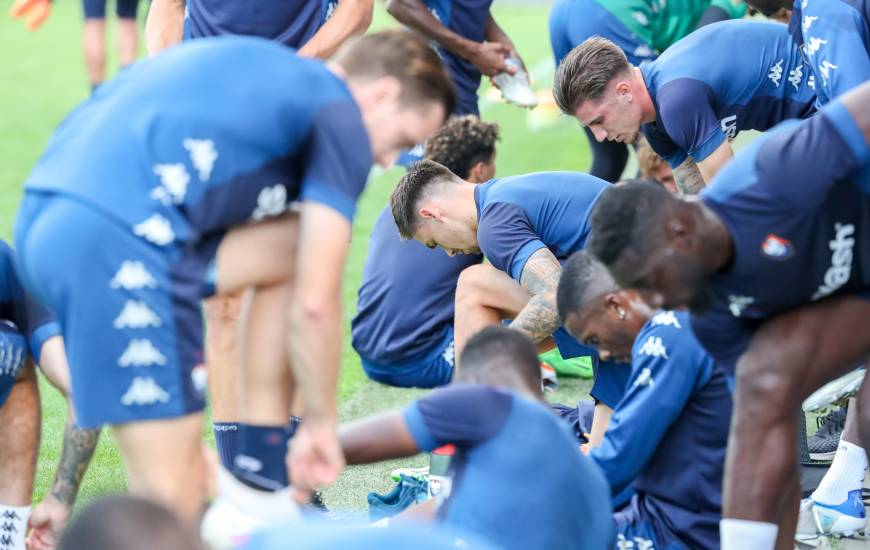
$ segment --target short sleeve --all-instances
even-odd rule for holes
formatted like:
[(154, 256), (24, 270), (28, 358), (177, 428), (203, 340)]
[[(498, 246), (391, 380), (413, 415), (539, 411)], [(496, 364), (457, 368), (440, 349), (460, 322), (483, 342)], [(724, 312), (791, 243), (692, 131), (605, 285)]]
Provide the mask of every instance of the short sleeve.
[(703, 161), (723, 143), (727, 137), (713, 108), (714, 99), (709, 85), (696, 79), (682, 78), (665, 83), (658, 91), (657, 98), (661, 122), (674, 144), (698, 162)]
[(477, 231), (478, 242), (482, 252), (494, 267), (509, 274), (514, 280), (519, 280), (526, 262), (534, 252), (546, 246), (534, 231), (528, 216), (520, 206), (505, 202), (497, 202), (487, 206), (481, 214)]
[(357, 107), (348, 100), (328, 104), (320, 109), (314, 117), (306, 146), (302, 152), (307, 160), (301, 187), (300, 200), (319, 202), (336, 210), (352, 222), (357, 200), (364, 188), (372, 162), (371, 147)]
[(590, 395), (597, 401), (614, 410), (623, 397), (625, 393), (627, 383), (631, 373), (632, 368), (630, 364), (624, 363), (618, 363), (611, 361), (602, 361), (597, 356), (593, 356), (594, 380)]
[(642, 126), (642, 131), (647, 141), (654, 152), (665, 160), (672, 168), (676, 168), (686, 160), (687, 156), (686, 152), (677, 146), (661, 125), (658, 121), (657, 123), (647, 124)]
[(512, 398), (510, 394), (482, 385), (459, 384), (437, 390), (407, 407), (404, 412), (404, 418), (417, 447), (422, 451), (430, 451), (446, 444), (453, 444), (461, 448), (470, 448), (487, 441), (499, 432), (509, 416), (512, 406)]

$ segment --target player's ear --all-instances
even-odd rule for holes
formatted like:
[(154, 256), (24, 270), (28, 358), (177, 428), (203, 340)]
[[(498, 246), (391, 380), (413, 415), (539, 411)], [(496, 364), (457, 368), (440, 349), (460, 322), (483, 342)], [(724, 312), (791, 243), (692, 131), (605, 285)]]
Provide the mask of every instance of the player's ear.
[(603, 298), (604, 300), (605, 310), (610, 317), (622, 320), (626, 318), (626, 306), (619, 292), (608, 292)]
[(443, 217), (439, 209), (431, 207), (421, 207), (418, 211), (419, 216), (424, 219), (431, 219), (440, 221)]
[(359, 99), (357, 100), (362, 104), (372, 106), (378, 106), (391, 101), (397, 101), (401, 93), (401, 83), (395, 77), (389, 76), (383, 76), (367, 83), (360, 87)]

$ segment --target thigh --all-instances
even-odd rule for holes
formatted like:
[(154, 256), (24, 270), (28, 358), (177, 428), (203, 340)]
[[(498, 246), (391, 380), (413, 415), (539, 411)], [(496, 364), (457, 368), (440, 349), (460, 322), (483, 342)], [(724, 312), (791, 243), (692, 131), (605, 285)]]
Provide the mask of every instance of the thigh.
[[(30, 364), (16, 374), (16, 378), (8, 387), (8, 392), (0, 406), (0, 439), (3, 443), (0, 447), (0, 504), (22, 506), (30, 505), (40, 438), (40, 403), (34, 367)], [(23, 346), (18, 349), (23, 353)], [(5, 374), (0, 379), (6, 379)]]
[(523, 309), (530, 299), (529, 293), (517, 282), (505, 273), (487, 264), (481, 264), (468, 267), (461, 273), (457, 283), (457, 291), (456, 296), (457, 302), (468, 298), (478, 304), (501, 312), (505, 318), (513, 318)]
[(218, 246), (215, 261), (216, 275), (215, 288), (220, 294), (233, 293), (252, 286), (267, 286), (291, 280), (296, 259), (299, 231), (299, 214), (289, 214), (273, 220), (239, 227), (229, 231)]

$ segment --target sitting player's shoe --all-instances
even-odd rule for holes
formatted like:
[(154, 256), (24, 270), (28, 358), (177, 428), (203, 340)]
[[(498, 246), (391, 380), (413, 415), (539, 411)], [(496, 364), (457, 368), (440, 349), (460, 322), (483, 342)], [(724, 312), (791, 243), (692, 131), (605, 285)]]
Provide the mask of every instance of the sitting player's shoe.
[(558, 387), (558, 381), (556, 372), (554, 368), (545, 363), (540, 363), (540, 367), (542, 380), (542, 390), (546, 392), (554, 392)]
[(224, 468), (218, 468), (219, 495), (207, 510), (201, 525), (201, 537), (212, 550), (227, 550), (241, 546), (254, 532), (267, 528), (299, 519), (300, 513), (291, 496), (292, 486), (278, 492), (267, 492), (254, 489), (240, 482)]
[(333, 520), (340, 520), (341, 516), (337, 513), (327, 507), (323, 499), (322, 493), (319, 491), (315, 491), (312, 495), (310, 505), (319, 515), (322, 519)]
[(842, 503), (834, 505), (813, 501), (813, 514), (818, 531), (823, 534), (849, 537), (855, 534), (863, 534), (866, 523), (866, 511), (861, 496), (863, 492), (859, 489), (849, 492), (847, 500)]
[(587, 356), (568, 359), (563, 359), (557, 347), (551, 350), (539, 355), (539, 360), (553, 368), (559, 376), (577, 377), (590, 380), (593, 376), (592, 358)]
[(393, 481), (398, 483), (401, 479), (402, 475), (420, 480), (421, 481), (428, 481), (429, 471), (429, 466), (421, 466), (423, 467), (412, 468), (414, 467), (406, 468), (400, 468), (392, 470), (390, 474), (390, 477)]
[(826, 536), (819, 533), (816, 526), (815, 517), (813, 512), (814, 508), (812, 498), (801, 499), (799, 516), (795, 538), (795, 547), (799, 550), (820, 549), (827, 550), (832, 548), (829, 540)]
[(428, 483), (402, 474), (398, 483), (389, 493), (383, 494), (372, 492), (368, 494), (367, 499), (369, 506), (369, 518), (373, 523), (396, 515), (403, 511), (413, 504), (423, 502), (429, 498), (429, 490)]
[(815, 461), (832, 461), (836, 453), (845, 424), (846, 418), (846, 408), (844, 407), (833, 411), (821, 419), (819, 428), (815, 434), (807, 439), (807, 445), (810, 458)]

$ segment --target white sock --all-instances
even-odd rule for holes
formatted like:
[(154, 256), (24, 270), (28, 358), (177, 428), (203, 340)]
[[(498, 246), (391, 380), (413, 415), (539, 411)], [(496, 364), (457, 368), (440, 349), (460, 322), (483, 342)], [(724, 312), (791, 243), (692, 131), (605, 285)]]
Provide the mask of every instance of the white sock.
[(31, 512), (31, 506), (22, 507), (10, 506), (0, 504), (0, 550), (25, 550), (25, 538), (28, 522)]
[(778, 526), (770, 523), (727, 518), (723, 518), (720, 522), (720, 532), (721, 550), (770, 550), (774, 548), (778, 532)]
[(822, 504), (835, 505), (841, 504), (847, 500), (849, 491), (862, 490), (868, 465), (867, 457), (864, 449), (849, 442), (841, 440), (831, 466), (812, 495), (813, 500)]

